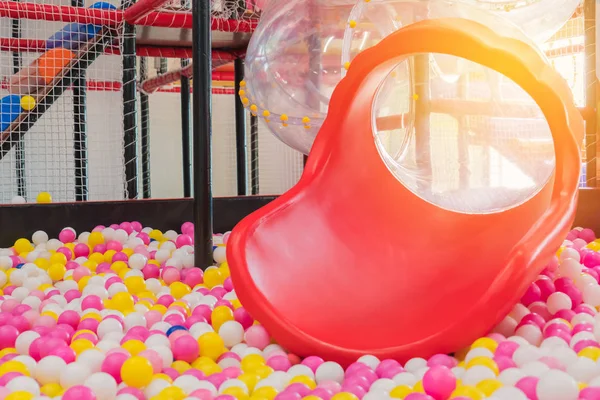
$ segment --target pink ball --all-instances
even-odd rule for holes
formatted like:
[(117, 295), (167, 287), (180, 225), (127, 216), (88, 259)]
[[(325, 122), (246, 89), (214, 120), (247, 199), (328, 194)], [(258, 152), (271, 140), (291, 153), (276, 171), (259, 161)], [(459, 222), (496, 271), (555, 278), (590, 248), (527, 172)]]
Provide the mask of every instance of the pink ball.
[(23, 304), (19, 304), (18, 306), (13, 309), (12, 314), (16, 316), (17, 315), (21, 315), (26, 312), (32, 309), (31, 308), (29, 305)]
[(87, 257), (89, 254), (90, 250), (88, 246), (83, 243), (79, 243), (75, 245), (74, 250), (75, 257)]
[(171, 379), (175, 380), (180, 375), (177, 370), (176, 370), (173, 368), (165, 368), (163, 371), (164, 374), (168, 375)]
[[(20, 333), (29, 330), (31, 326), (30, 322), (22, 315), (12, 317), (8, 324), (16, 328)], [(48, 316), (46, 317), (40, 317), (37, 321), (41, 321), (44, 318), (44, 322), (47, 322), (47, 326), (53, 327), (56, 323), (52, 317)], [(46, 318), (52, 319), (51, 324)], [(40, 322), (40, 326), (44, 323)]]
[(102, 300), (99, 296), (93, 295), (89, 295), (82, 299), (81, 305), (81, 309), (83, 310), (92, 309), (101, 310), (104, 308), (103, 305)]
[(61, 253), (61, 254), (65, 255), (65, 256), (67, 260), (71, 260), (73, 257), (73, 252), (69, 249), (65, 247), (59, 247), (61, 248), (57, 249), (57, 253)]
[(78, 282), (79, 280), (85, 276), (91, 276), (91, 272), (88, 268), (83, 266), (78, 266), (73, 272), (73, 279)]
[(136, 221), (132, 221), (131, 224), (132, 229), (137, 232), (141, 232), (143, 228), (142, 224), (140, 222)]
[(584, 228), (578, 233), (578, 237), (583, 240), (587, 243), (589, 243), (595, 240), (596, 238), (595, 234), (593, 230), (588, 228)]
[(550, 356), (544, 356), (539, 359), (539, 361), (545, 364), (552, 369), (558, 369), (566, 372), (566, 368), (562, 362), (555, 358)]
[(150, 242), (150, 238), (148, 234), (141, 232), (137, 234), (136, 237), (142, 240), (145, 245), (148, 245)]
[(452, 373), (448, 368), (441, 366), (433, 366), (424, 374), (422, 381), (425, 392), (436, 400), (443, 400), (447, 399), (456, 387), (456, 379)]
[(121, 368), (124, 363), (129, 357), (122, 353), (112, 353), (105, 358), (101, 365), (101, 371), (106, 373), (110, 375), (119, 383), (122, 381), (121, 376)]
[[(20, 303), (15, 299), (6, 299), (0, 306), (0, 310), (3, 312), (11, 313), (15, 307), (16, 308)], [(6, 287), (5, 289), (5, 294), (6, 292)]]
[(77, 262), (71, 261), (67, 261), (66, 265), (65, 266), (67, 270), (73, 270), (80, 266), (79, 265)]
[(107, 250), (106, 244), (98, 244), (94, 246), (93, 251), (93, 252), (98, 253), (104, 254)]
[(59, 240), (64, 243), (70, 243), (74, 241), (76, 237), (76, 236), (75, 232), (71, 229), (63, 229), (59, 234)]
[(177, 248), (180, 248), (187, 245), (191, 245), (193, 244), (193, 240), (192, 237), (184, 233), (184, 234), (179, 235), (176, 239), (175, 245), (176, 243)]
[(125, 221), (120, 224), (119, 225), (120, 229), (124, 230), (128, 234), (134, 233), (133, 232), (133, 228), (131, 223)]
[(494, 359), (500, 371), (502, 371), (509, 368), (514, 368), (516, 365), (512, 358), (511, 358), (507, 356), (495, 356)]
[(74, 350), (67, 346), (63, 346), (52, 349), (49, 353), (49, 355), (51, 355), (59, 357), (64, 360), (67, 364), (74, 362), (76, 358), (76, 354)]
[(160, 271), (159, 267), (153, 264), (146, 264), (142, 270), (145, 279), (149, 279), (153, 278), (157, 279), (160, 275)]
[(185, 283), (192, 288), (199, 284), (203, 283), (203, 273), (201, 269), (196, 268), (192, 268), (187, 271), (186, 276), (184, 282)]
[(325, 362), (322, 358), (315, 356), (309, 356), (302, 361), (301, 364), (307, 366), (314, 372), (316, 372), (317, 368), (322, 364)]
[(521, 302), (526, 306), (527, 306), (536, 301), (537, 301), (541, 300), (541, 291), (539, 287), (534, 283), (533, 283), (531, 284), (530, 284), (526, 292), (521, 299)]
[(181, 360), (190, 363), (197, 359), (199, 354), (199, 346), (197, 341), (190, 334), (181, 336), (175, 340), (172, 346), (173, 355), (176, 360)]
[(66, 310), (59, 315), (58, 322), (60, 324), (66, 324), (74, 328), (75, 329), (79, 323), (80, 321), (80, 316), (76, 311), (70, 310)]
[[(0, 386), (6, 386), (11, 380), (20, 376), (24, 376), (21, 373), (17, 372), (10, 372), (6, 373), (0, 377)], [(6, 362), (11, 360), (3, 360), (3, 362)]]
[(120, 252), (123, 248), (123, 246), (120, 242), (113, 240), (111, 240), (107, 242), (106, 245), (107, 250), (112, 250), (116, 252)]
[(515, 351), (519, 348), (519, 344), (512, 341), (510, 341), (506, 340), (506, 341), (501, 342), (498, 346), (494, 355), (499, 356), (512, 357)]
[[(169, 307), (174, 301), (174, 297), (168, 294), (163, 294), (157, 299), (157, 303), (162, 305), (166, 307)], [(177, 271), (174, 267), (173, 269)]]
[[(430, 357), (427, 364), (430, 367), (438, 365), (439, 366), (444, 366), (448, 368), (454, 368), (458, 363), (458, 361), (452, 357), (446, 354), (437, 354)], [(385, 362), (389, 360), (383, 360), (379, 365), (376, 370)]]
[(515, 387), (519, 389), (526, 395), (528, 399), (533, 400), (537, 400), (536, 387), (539, 379), (537, 377), (529, 376), (521, 379), (516, 383)]
[(278, 355), (270, 358), (267, 361), (267, 365), (276, 371), (286, 371), (291, 367), (291, 363), (289, 359), (285, 356)]
[(149, 349), (139, 352), (139, 356), (146, 358), (152, 365), (154, 374), (160, 373), (162, 369), (162, 359), (160, 355), (156, 351)]
[(114, 254), (112, 260), (113, 263), (119, 261), (127, 262), (128, 260), (128, 256), (124, 253), (122, 252), (118, 252)]
[[(194, 226), (195, 225), (191, 222), (184, 222), (181, 227), (181, 232), (188, 235), (193, 234)], [(190, 233), (191, 232), (193, 233)]]
[(62, 396), (62, 400), (96, 400), (96, 397), (90, 388), (82, 385), (77, 385), (71, 387), (64, 392)]
[(214, 398), (211, 392), (207, 389), (200, 389), (193, 391), (190, 395), (190, 397), (195, 398), (199, 400), (214, 400)]
[(162, 315), (159, 311), (153, 310), (145, 313), (144, 316), (146, 320), (147, 327), (151, 327), (152, 326), (156, 323), (161, 321), (162, 319)]
[(81, 298), (81, 294), (78, 290), (74, 289), (72, 289), (65, 292), (64, 296), (68, 303), (75, 299)]
[(163, 269), (162, 276), (164, 282), (168, 285), (172, 284), (174, 282), (182, 280), (181, 279), (180, 271), (173, 267), (166, 267)]
[(270, 344), (270, 337), (268, 333), (264, 327), (260, 325), (255, 325), (248, 328), (245, 333), (244, 336), (245, 341), (250, 347), (254, 347), (262, 350)]
[(16, 327), (8, 325), (0, 326), (0, 350), (7, 348), (11, 348), (14, 347), (16, 339), (20, 332)]
[[(203, 372), (202, 372), (199, 370), (193, 368), (186, 371), (181, 375), (183, 376), (187, 376), (185, 375), (193, 376), (201, 380), (207, 377), (206, 376)], [(223, 370), (223, 373), (225, 373), (225, 370)]]
[[(90, 318), (87, 319), (85, 319), (80, 322), (77, 328), (78, 330), (82, 330), (84, 329), (89, 330), (96, 333), (99, 323), (97, 320)], [(82, 339), (83, 338), (85, 338), (82, 336), (86, 334), (80, 335)], [(97, 338), (95, 338), (95, 339), (97, 343)]]
[(236, 321), (240, 323), (243, 327), (245, 329), (247, 329), (251, 327), (254, 322), (254, 320), (250, 315), (245, 309), (244, 307), (240, 307), (234, 311), (234, 317)]
[(224, 282), (223, 286), (226, 291), (229, 292), (233, 290), (233, 285), (232, 281), (230, 277), (227, 277)]

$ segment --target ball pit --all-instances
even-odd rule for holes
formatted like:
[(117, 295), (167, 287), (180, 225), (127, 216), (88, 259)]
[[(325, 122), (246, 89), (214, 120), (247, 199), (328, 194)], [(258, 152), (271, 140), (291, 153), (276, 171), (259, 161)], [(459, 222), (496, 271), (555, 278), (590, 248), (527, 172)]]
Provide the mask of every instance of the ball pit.
[(426, 359), (416, 357), (402, 363), (366, 355), (346, 367), (313, 355), (302, 360), (277, 345), (258, 321), (254, 321), (235, 295), (224, 250), (230, 234), (215, 235), (214, 265), (205, 271), (193, 268), (193, 224), (183, 224), (181, 235), (173, 231), (161, 232), (135, 222), (96, 227), (90, 232), (76, 233), (72, 228), (64, 228), (55, 239), (40, 230), (28, 238), (18, 238), (11, 248), (0, 250), (0, 400), (62, 399), (67, 400), (181, 400), (186, 399), (209, 400), (384, 400), (391, 399), (422, 400), (470, 399), (523, 400), (600, 400), (600, 253), (600, 243), (591, 229), (572, 229), (555, 257), (511, 312), (493, 331), (453, 355), (438, 354)]

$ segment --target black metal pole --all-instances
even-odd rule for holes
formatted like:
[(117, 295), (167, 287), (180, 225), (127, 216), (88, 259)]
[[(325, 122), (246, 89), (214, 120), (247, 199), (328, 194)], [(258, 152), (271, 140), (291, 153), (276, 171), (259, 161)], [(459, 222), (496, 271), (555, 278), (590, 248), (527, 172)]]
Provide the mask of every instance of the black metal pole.
[[(138, 172), (137, 159), (137, 116), (136, 97), (137, 93), (136, 82), (136, 71), (135, 26), (125, 23), (123, 28), (122, 51), (122, 58), (123, 70), (122, 74), (123, 90), (123, 111), (124, 145), (124, 160), (126, 185), (125, 198), (134, 199), (138, 197), (138, 189), (137, 176)], [(124, 0), (123, 10), (132, 5), (132, 0)]]
[(194, 195), (195, 251), (195, 266), (204, 269), (213, 264), (212, 251), (213, 242), (212, 238), (213, 230), (212, 212), (213, 208), (211, 173), (211, 124), (212, 120), (211, 99), (212, 58), (211, 49), (211, 17), (210, 2), (205, 0), (197, 0), (192, 2), (193, 54), (193, 152), (194, 166), (193, 191)]
[(251, 169), (251, 183), (252, 195), (256, 195), (259, 194), (259, 150), (258, 127), (258, 116), (251, 115), (250, 124), (250, 147)]
[(242, 59), (239, 58), (234, 61), (234, 77), (235, 91), (236, 95), (234, 95), (235, 101), (235, 117), (236, 139), (236, 154), (237, 176), (237, 192), (238, 196), (248, 195), (247, 160), (247, 143), (246, 120), (246, 112), (242, 103), (241, 98), (237, 93), (239, 93), (241, 89), (241, 83), (244, 78), (244, 63)]
[[(24, 143), (23, 139), (19, 139), (15, 147), (15, 166), (17, 181), (17, 195), (26, 198), (25, 168), (25, 156)], [(12, 52), (13, 66), (13, 73), (17, 74), (21, 68), (22, 64), (22, 59), (21, 54), (17, 51)], [(11, 22), (12, 29), (11, 33), (13, 38), (17, 39), (21, 39), (21, 25), (19, 19), (12, 19)]]
[[(74, 124), (73, 149), (74, 150), (75, 196), (75, 201), (84, 201), (88, 200), (88, 183), (87, 166), (88, 162), (87, 153), (87, 121), (86, 98), (86, 80), (84, 71), (80, 77), (76, 78), (73, 82), (73, 102)], [(84, 7), (84, 0), (72, 0), (71, 5), (75, 7)]]
[[(141, 133), (142, 182), (142, 186), (143, 198), (151, 198), (151, 184), (150, 161), (150, 125), (149, 100), (149, 96), (141, 91), (140, 93)], [(147, 57), (140, 57), (140, 81), (144, 81), (148, 76), (147, 72), (148, 68), (148, 62)]]
[(585, 0), (584, 4), (585, 60), (586, 108), (594, 110), (586, 121), (585, 127), (586, 179), (586, 186), (591, 187), (597, 187), (597, 124), (599, 111), (597, 105), (598, 100), (597, 95), (597, 87), (598, 81), (596, 67), (596, 0)]
[[(183, 182), (184, 196), (187, 198), (192, 196), (191, 187), (192, 171), (191, 148), (191, 139), (190, 108), (191, 104), (190, 99), (190, 78), (182, 76), (180, 88), (181, 111), (182, 145)], [(189, 59), (181, 59), (181, 69), (189, 65)]]

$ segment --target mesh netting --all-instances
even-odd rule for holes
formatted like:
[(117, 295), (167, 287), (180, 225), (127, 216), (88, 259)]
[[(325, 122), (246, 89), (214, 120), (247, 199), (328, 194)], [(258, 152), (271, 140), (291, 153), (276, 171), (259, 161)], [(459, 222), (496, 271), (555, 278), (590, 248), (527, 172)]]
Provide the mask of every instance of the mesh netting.
[[(123, 28), (113, 21), (111, 29), (96, 25), (22, 19), (0, 18), (0, 73), (3, 78), (0, 93), (2, 104), (2, 125), (0, 163), (0, 203), (10, 202), (16, 195), (33, 202), (39, 192), (49, 192), (55, 201), (121, 199), (124, 195), (122, 75), (123, 67), (122, 57), (117, 54), (120, 50), (114, 39), (123, 35)], [(94, 7), (92, 1), (81, 4), (75, 1), (35, 2), (40, 5), (77, 6)], [(25, 6), (35, 3), (21, 2)]]

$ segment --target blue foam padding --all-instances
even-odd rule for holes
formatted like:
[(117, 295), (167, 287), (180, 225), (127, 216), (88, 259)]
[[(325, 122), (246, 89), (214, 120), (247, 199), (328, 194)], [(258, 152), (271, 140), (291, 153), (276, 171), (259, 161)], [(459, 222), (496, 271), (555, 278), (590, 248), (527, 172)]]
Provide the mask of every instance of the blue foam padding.
[[(51, 36), (46, 42), (46, 48), (49, 49), (60, 47), (70, 50), (76, 50), (84, 43), (91, 39), (101, 30), (101, 25), (87, 24), (71, 23), (62, 28), (62, 29)], [(96, 2), (89, 8), (96, 9), (116, 9), (115, 5), (105, 2)]]
[(14, 94), (3, 97), (0, 101), (0, 131), (6, 130), (15, 119), (20, 115), (21, 111), (21, 107), (20, 103), (21, 97)]

